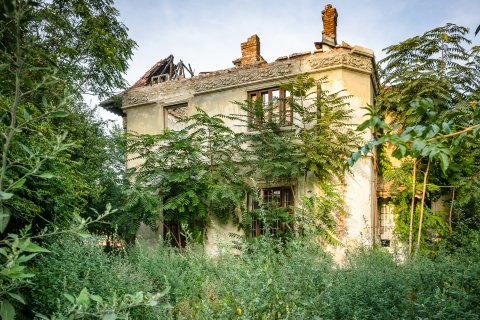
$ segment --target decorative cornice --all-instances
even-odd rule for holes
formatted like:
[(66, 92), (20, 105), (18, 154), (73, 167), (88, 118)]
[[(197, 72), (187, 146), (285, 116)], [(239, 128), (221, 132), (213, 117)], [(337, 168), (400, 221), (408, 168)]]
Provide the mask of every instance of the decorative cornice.
[(308, 62), (312, 70), (315, 70), (327, 68), (335, 66), (347, 66), (370, 73), (372, 72), (372, 59), (367, 57), (357, 55), (353, 55), (349, 53), (345, 52), (346, 53), (328, 55), (324, 56), (309, 58)]
[(356, 53), (350, 51), (319, 54), (314, 54), (309, 57), (299, 59), (284, 61), (278, 61), (271, 64), (267, 64), (236, 68), (215, 72), (204, 76), (200, 76), (187, 79), (164, 82), (156, 85), (130, 89), (125, 93), (123, 103), (125, 109), (131, 106), (136, 106), (151, 102), (162, 101), (167, 98), (172, 98), (179, 89), (188, 95), (194, 95), (201, 94), (272, 80), (276, 80), (296, 75), (299, 71), (293, 65), (300, 60), (306, 62), (310, 70), (304, 70), (307, 72), (336, 68), (347, 68), (361, 72), (372, 74), (373, 70), (373, 64), (372, 57)]
[(193, 86), (196, 94), (206, 91), (210, 91), (226, 87), (229, 87), (264, 80), (281, 77), (292, 73), (291, 63), (282, 63), (280, 64), (275, 64), (257, 68), (251, 68), (240, 70), (220, 75), (215, 75), (203, 78), (199, 78), (195, 79)]

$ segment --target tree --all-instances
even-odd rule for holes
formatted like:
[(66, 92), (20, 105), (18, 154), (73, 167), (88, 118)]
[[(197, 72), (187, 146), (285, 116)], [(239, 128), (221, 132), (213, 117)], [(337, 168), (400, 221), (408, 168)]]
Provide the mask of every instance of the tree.
[[(31, 240), (79, 229), (58, 229), (71, 224), (72, 217), (81, 228), (90, 221), (79, 216), (85, 211), (81, 204), (88, 202), (87, 185), (94, 186), (96, 182), (88, 179), (81, 166), (103, 161), (80, 152), (77, 148), (86, 146), (91, 142), (90, 148), (104, 137), (83, 107), (80, 94), (87, 90), (97, 90), (101, 93), (115, 89), (123, 80), (109, 80), (110, 75), (116, 78), (126, 69), (126, 59), (130, 57), (134, 42), (126, 38), (125, 27), (116, 20), (117, 12), (111, 7), (112, 1), (43, 1), (11, 0), (2, 2), (0, 9), (0, 130), (0, 234), (1, 273), (0, 312), (2, 319), (13, 319), (15, 315), (14, 303), (26, 303), (18, 290), (28, 286), (29, 279), (35, 275), (28, 271), (27, 265), (35, 255), (46, 251)], [(116, 43), (112, 40), (118, 40), (118, 49), (105, 60), (98, 51)], [(78, 28), (75, 33), (64, 33), (67, 23)], [(111, 41), (96, 43), (99, 34)], [(65, 17), (61, 10), (71, 8), (73, 13)], [(82, 43), (87, 48), (81, 56), (76, 50), (80, 50)], [(94, 70), (98, 75), (88, 74), (80, 70)], [(92, 128), (94, 133), (80, 140), (80, 136), (89, 133)], [(73, 128), (77, 129), (78, 135), (68, 135)], [(92, 193), (99, 189), (93, 188)]]
[[(304, 230), (314, 230), (322, 236), (330, 240), (335, 239), (336, 215), (341, 215), (344, 211), (341, 198), (335, 190), (335, 186), (341, 183), (346, 169), (345, 161), (360, 141), (359, 134), (355, 132), (351, 119), (351, 112), (348, 108), (348, 97), (341, 92), (331, 93), (321, 87), (327, 82), (326, 78), (316, 80), (306, 74), (300, 75), (280, 87), (291, 95), (270, 104), (265, 104), (259, 99), (238, 104), (247, 115), (235, 117), (245, 123), (249, 131), (244, 137), (249, 146), (246, 163), (248, 163), (254, 178), (260, 181), (290, 182), (300, 179), (303, 184), (303, 199), (295, 195), (297, 216), (302, 217), (299, 223)], [(277, 103), (286, 104), (293, 112), (293, 120), (288, 126), (278, 121)], [(311, 200), (307, 195), (307, 179), (310, 175), (324, 195)], [(251, 121), (256, 118), (262, 121)]]
[(195, 114), (183, 120), (188, 125), (185, 129), (178, 131), (167, 130), (161, 135), (130, 135), (128, 153), (136, 155), (144, 161), (142, 165), (132, 168), (130, 176), (136, 187), (129, 191), (129, 207), (137, 212), (137, 221), (149, 222), (152, 226), (162, 213), (162, 221), (178, 221), (189, 230), (182, 230), (192, 235), (194, 241), (201, 242), (206, 240), (206, 229), (214, 218), (224, 224), (231, 219), (237, 220), (236, 208), (241, 208), (247, 187), (240, 168), (240, 137), (227, 127), (219, 115), (210, 116), (199, 108)]
[[(111, 5), (112, 1), (54, 1), (48, 2), (18, 1), (6, 1), (1, 21), (0, 38), (2, 60), (7, 61), (0, 72), (1, 91), (5, 114), (2, 123), (5, 127), (2, 144), (7, 147), (3, 154), (4, 167), (2, 192), (6, 188), (5, 183), (12, 185), (19, 179), (21, 185), (9, 207), (19, 227), (26, 223), (33, 223), (40, 229), (46, 220), (64, 227), (73, 212), (81, 213), (95, 200), (100, 192), (98, 185), (99, 176), (106, 171), (98, 170), (105, 160), (107, 144), (104, 122), (96, 118), (93, 112), (84, 105), (80, 94), (88, 92), (102, 94), (112, 91), (125, 84), (120, 74), (125, 71), (135, 43), (126, 36), (126, 28), (115, 19), (118, 13)], [(109, 50), (113, 51), (108, 54), (101, 53)]]
[[(466, 36), (468, 29), (451, 24), (437, 28), (393, 46), (386, 48), (387, 56), (380, 62), (382, 82), (374, 109), (369, 110), (369, 119), (357, 128), (363, 130), (370, 127), (374, 133), (374, 139), (352, 156), (352, 160), (358, 159), (360, 155), (368, 152), (379, 146), (394, 145), (392, 156), (403, 160), (404, 165), (412, 165), (412, 176), (403, 181), (411, 181), (410, 204), (409, 219), (400, 218), (407, 212), (404, 207), (398, 206), (405, 198), (401, 193), (392, 198), (398, 209), (397, 230), (402, 230), (402, 222), (409, 221), (408, 235), (410, 252), (412, 251), (414, 220), (418, 226), (416, 252), (420, 249), (424, 216), (428, 194), (431, 200), (442, 193), (441, 186), (453, 186), (446, 170), (455, 171), (462, 171), (459, 155), (467, 150), (473, 150), (467, 133), (475, 137), (479, 130), (478, 103), (480, 77), (479, 68), (478, 47), (466, 48), (471, 42)], [(421, 186), (421, 201), (418, 220), (414, 217), (417, 188), (417, 171), (423, 171)], [(388, 177), (390, 169), (387, 161), (383, 163), (384, 176)], [(430, 219), (443, 224), (443, 220), (435, 216), (427, 209)], [(388, 117), (391, 124), (396, 124), (391, 127), (385, 122)], [(433, 234), (438, 237), (438, 233), (432, 228)]]
[(344, 161), (359, 141), (359, 136), (355, 131), (351, 119), (351, 110), (348, 110), (348, 97), (339, 92), (331, 93), (321, 87), (328, 79), (316, 80), (304, 74), (282, 85), (283, 89), (290, 93), (289, 97), (279, 99), (278, 103), (286, 104), (292, 109), (294, 118), (291, 124), (287, 126), (278, 122), (275, 116), (275, 104), (264, 104), (261, 100), (237, 103), (247, 114), (264, 121), (250, 121), (247, 116), (236, 116), (253, 132), (245, 135), (252, 148), (252, 157), (249, 162), (254, 161), (260, 179), (282, 179), (287, 180), (300, 177), (306, 178), (306, 174), (310, 172), (323, 182), (342, 177), (345, 169)]
[(51, 1), (41, 1), (32, 13), (38, 19), (28, 27), (36, 38), (37, 44), (48, 53), (48, 57), (54, 61), (58, 69), (59, 77), (79, 92), (93, 94), (102, 97), (110, 96), (113, 90), (125, 88), (127, 84), (122, 75), (127, 71), (129, 61), (132, 56), (132, 51), (136, 45), (134, 41), (128, 37), (127, 28), (118, 20), (119, 12), (113, 5), (113, 0), (55, 0)]

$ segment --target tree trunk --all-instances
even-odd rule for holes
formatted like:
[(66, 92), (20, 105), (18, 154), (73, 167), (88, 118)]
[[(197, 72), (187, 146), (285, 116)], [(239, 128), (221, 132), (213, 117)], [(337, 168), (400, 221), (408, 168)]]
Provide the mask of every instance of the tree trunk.
[(450, 234), (452, 231), (452, 218), (453, 208), (455, 197), (455, 189), (454, 187), (452, 193), (452, 197), (451, 204), (449, 214), (449, 224)]
[(417, 159), (414, 159), (413, 163), (413, 167), (412, 188), (412, 196), (410, 212), (409, 231), (409, 254), (411, 254), (413, 249), (413, 225), (415, 206), (416, 185), (416, 175)]
[(306, 169), (305, 169), (304, 173), (303, 182), (303, 197), (306, 197), (307, 193), (307, 173), (308, 173)]
[(425, 204), (425, 197), (426, 193), (427, 179), (431, 160), (429, 157), (426, 170), (424, 174), (423, 184), (422, 195), (421, 204), (421, 208), (419, 220), (419, 225), (417, 238), (417, 242), (415, 254), (416, 253), (417, 255), (420, 249), (422, 230), (423, 216)]
[(373, 152), (373, 191), (374, 195), (373, 208), (372, 231), (372, 244), (375, 245), (377, 244), (377, 235), (379, 234), (378, 221), (378, 196), (377, 187), (378, 183), (377, 162), (378, 164), (377, 155), (377, 149), (378, 148), (374, 147)]

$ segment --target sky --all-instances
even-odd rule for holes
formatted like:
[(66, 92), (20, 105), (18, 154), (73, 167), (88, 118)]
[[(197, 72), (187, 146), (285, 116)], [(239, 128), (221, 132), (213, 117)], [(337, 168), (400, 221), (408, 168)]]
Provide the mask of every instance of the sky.
[[(114, 3), (120, 14), (119, 20), (129, 29), (129, 35), (137, 44), (129, 69), (125, 76), (129, 84), (133, 84), (155, 63), (173, 53), (176, 63), (181, 59), (186, 63), (190, 63), (196, 74), (203, 71), (213, 71), (233, 67), (232, 61), (241, 56), (240, 44), (253, 34), (257, 34), (261, 42), (261, 55), (270, 63), (280, 56), (314, 50), (314, 42), (322, 40), (322, 27), (321, 12), (326, 4), (331, 3), (337, 10), (337, 43), (344, 41), (351, 45), (360, 45), (374, 50), (377, 61), (384, 57), (381, 49), (450, 22), (470, 28), (475, 43), (480, 45), (480, 34), (474, 38), (472, 33), (480, 23), (480, 0), (340, 0), (334, 1), (312, 0), (156, 0), (115, 0)], [(101, 117), (121, 121), (111, 113), (100, 110)], [(89, 102), (94, 105), (97, 101), (92, 98)]]

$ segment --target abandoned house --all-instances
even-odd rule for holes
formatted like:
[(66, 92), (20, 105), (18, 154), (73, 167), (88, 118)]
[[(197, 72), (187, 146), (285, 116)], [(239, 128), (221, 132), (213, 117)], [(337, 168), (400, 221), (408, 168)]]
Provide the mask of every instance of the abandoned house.
[[(123, 93), (121, 107), (109, 100), (102, 102), (102, 107), (123, 116), (125, 130), (143, 134), (159, 134), (166, 128), (175, 130), (183, 126), (175, 120), (194, 113), (198, 106), (210, 115), (219, 114), (238, 114), (243, 111), (231, 101), (243, 101), (255, 95), (270, 100), (283, 95), (280, 84), (300, 74), (307, 74), (316, 79), (327, 77), (328, 81), (324, 86), (331, 92), (345, 91), (345, 95), (350, 95), (349, 104), (353, 111), (354, 123), (361, 123), (365, 112), (362, 108), (373, 104), (377, 82), (374, 70), (374, 55), (372, 50), (338, 41), (336, 32), (337, 12), (331, 5), (327, 5), (322, 12), (323, 28), (321, 41), (315, 42), (311, 52), (296, 53), (281, 57), (272, 62), (265, 61), (261, 56), (259, 36), (254, 35), (241, 44), (241, 57), (233, 61), (234, 66), (228, 69), (194, 75), (191, 67), (181, 61), (175, 65), (172, 55), (158, 62), (139, 80), (130, 88)], [(388, 241), (392, 238), (392, 216), (387, 207), (377, 210), (376, 175), (372, 157), (364, 157), (355, 164), (350, 173), (346, 174), (342, 191), (348, 214), (343, 223), (344, 232), (340, 235), (342, 242), (348, 245), (369, 242), (373, 239)], [(232, 224), (223, 225), (214, 223), (208, 231), (206, 247), (207, 251), (215, 252), (218, 241), (230, 241), (229, 233), (242, 233)], [(293, 186), (276, 185), (263, 185), (263, 194), (272, 196), (283, 204), (292, 202), (288, 189)], [(152, 231), (142, 225), (137, 236), (153, 239), (162, 235), (162, 228), (157, 231)], [(293, 187), (300, 192), (303, 188), (301, 178)], [(127, 161), (127, 166), (137, 166), (141, 160)], [(365, 132), (363, 139), (369, 139), (370, 132)], [(235, 130), (247, 130), (244, 128), (235, 126)]]

